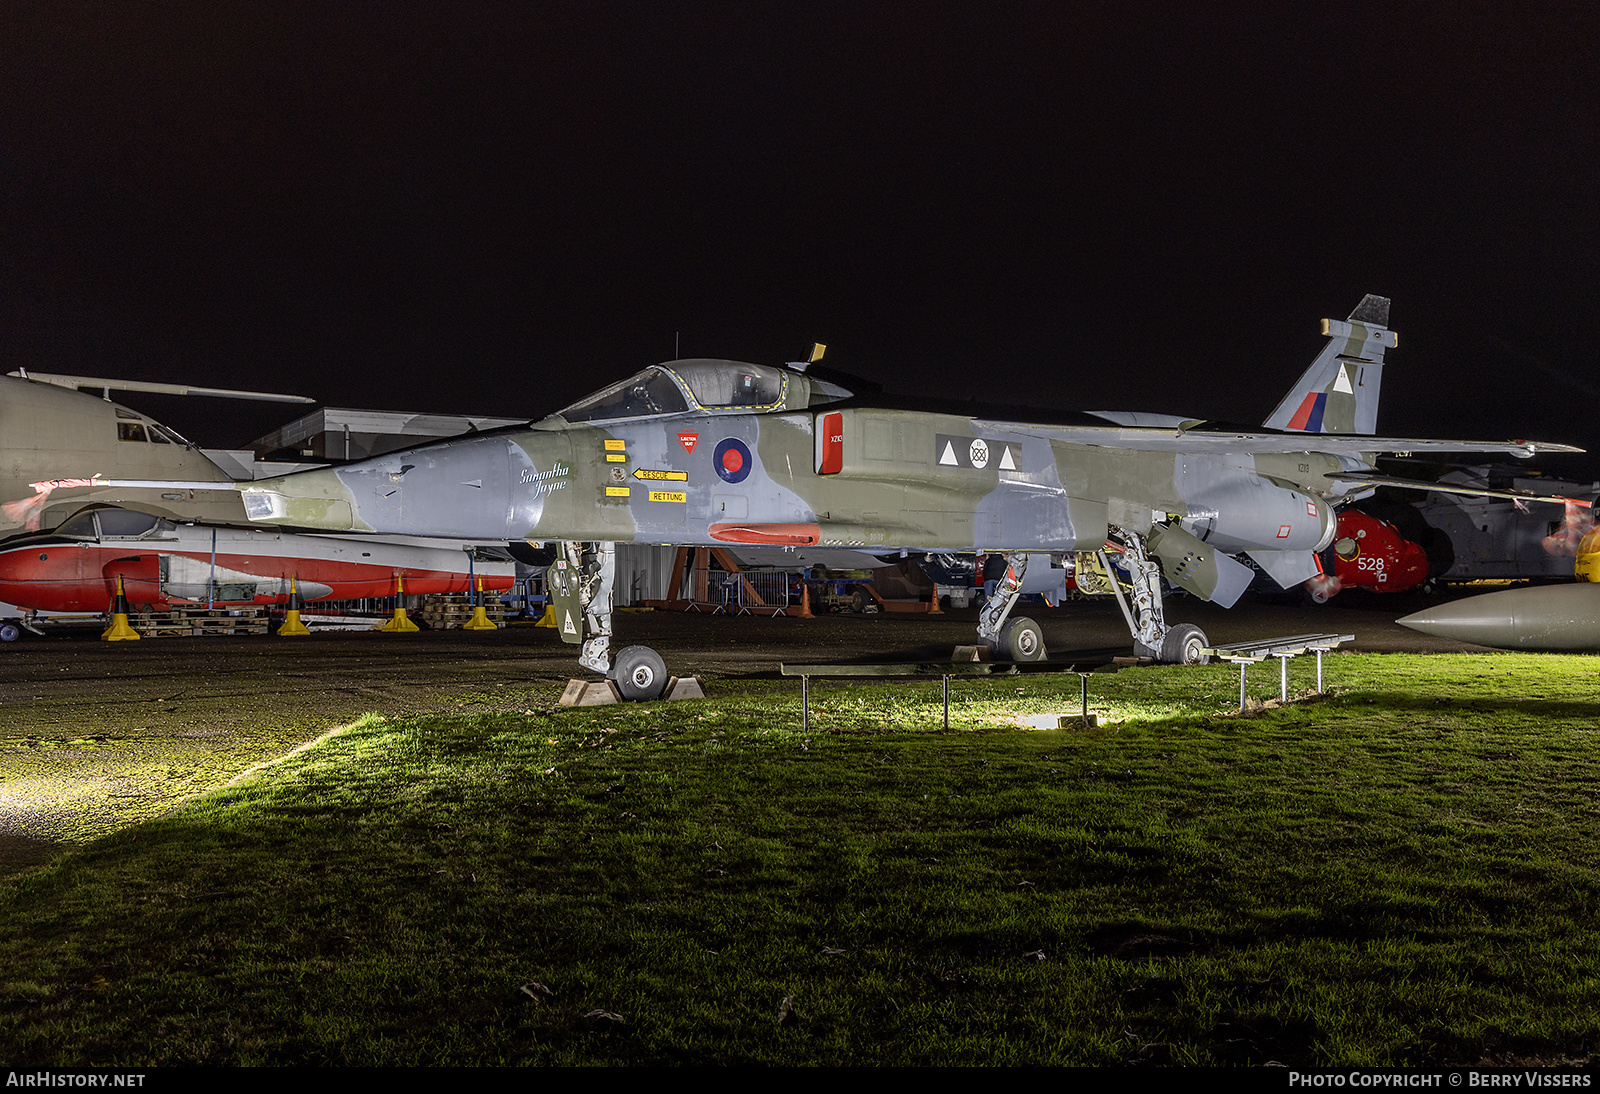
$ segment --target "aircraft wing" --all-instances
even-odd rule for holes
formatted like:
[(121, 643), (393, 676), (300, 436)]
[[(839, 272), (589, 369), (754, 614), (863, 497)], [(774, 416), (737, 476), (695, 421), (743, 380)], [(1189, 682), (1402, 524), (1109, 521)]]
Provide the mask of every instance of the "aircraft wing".
[(1501, 489), (1403, 478), (1372, 472), (1340, 471), (1326, 476), (1331, 479), (1354, 481), (1375, 486), (1383, 486), (1477, 497), (1489, 497), (1516, 500), (1574, 504), (1581, 507), (1592, 507), (1592, 500), (1564, 495), (1512, 489)]
[(1120, 428), (1113, 426), (1054, 426), (997, 422), (981, 424), (992, 428), (1069, 443), (1143, 451), (1255, 453), (1301, 452), (1399, 454), (1422, 452), (1461, 452), (1505, 454), (1523, 458), (1550, 452), (1580, 453), (1584, 449), (1562, 444), (1516, 440), (1506, 441), (1450, 440), (1300, 433), (1265, 433), (1237, 430)]
[(287, 403), (314, 404), (316, 400), (306, 396), (140, 381), (16, 370), (6, 375), (49, 384), (73, 390), (94, 389), (142, 392), (183, 396), (187, 395)]

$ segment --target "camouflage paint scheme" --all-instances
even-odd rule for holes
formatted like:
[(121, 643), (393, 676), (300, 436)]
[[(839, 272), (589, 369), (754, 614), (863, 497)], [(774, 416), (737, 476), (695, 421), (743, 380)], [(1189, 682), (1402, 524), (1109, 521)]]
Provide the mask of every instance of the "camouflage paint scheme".
[[(664, 363), (526, 428), (460, 438), (330, 469), (259, 481), (243, 488), (251, 519), (324, 530), (508, 540), (837, 546), (889, 551), (1093, 551), (1119, 536), (1146, 536), (1168, 579), (1210, 599), (1231, 603), (1243, 586), (1232, 579), (1233, 553), (1248, 552), (1285, 587), (1320, 572), (1314, 557), (1335, 535), (1334, 505), (1372, 491), (1379, 452), (1492, 451), (1527, 456), (1552, 445), (1377, 438), (1311, 431), (1364, 422), (1374, 415), (1384, 350), (1395, 335), (1359, 309), (1349, 322), (1324, 321), (1330, 342), (1275, 414), (1291, 424), (1285, 431), (1249, 431), (1151, 414), (1092, 411), (1045, 424), (955, 413), (857, 395), (800, 364), (784, 368), (700, 359)], [(770, 399), (755, 406), (716, 405), (702, 396), (753, 381)], [(663, 391), (682, 408), (659, 409)]]
[[(258, 482), (244, 488), (251, 518), (327, 530), (388, 532), (473, 539), (582, 540), (690, 544), (751, 543), (983, 551), (1099, 549), (1112, 517), (1147, 532), (1153, 515), (1173, 514), (1210, 527), (1211, 538), (1231, 549), (1316, 550), (1334, 527), (1322, 476), (1343, 466), (1337, 458), (1311, 453), (1175, 451), (1176, 431), (1030, 425), (912, 411), (849, 407), (796, 411), (786, 407), (761, 414), (706, 411), (598, 425), (570, 424), (557, 415), (515, 433), (454, 440), (331, 469)], [(938, 437), (982, 440), (992, 454), (984, 466), (938, 464)], [(818, 474), (819, 420), (834, 413), (842, 430), (843, 467), (834, 474)], [(737, 481), (714, 461), (718, 444), (737, 441), (754, 456)], [(805, 399), (808, 377), (789, 373), (787, 403)], [(688, 448), (677, 434), (694, 434)]]
[(1260, 431), (1142, 412), (1095, 411), (1028, 420), (1038, 414), (863, 394), (875, 386), (804, 363), (782, 368), (705, 358), (656, 365), (528, 427), (456, 439), (329, 469), (259, 481), (241, 488), (251, 520), (330, 531), (554, 542), (560, 546), (555, 586), (563, 639), (584, 646), (579, 664), (609, 676), (625, 698), (655, 698), (666, 673), (658, 654), (639, 646), (610, 656), (611, 543), (836, 547), (888, 553), (1005, 553), (1007, 571), (978, 617), (979, 643), (1019, 661), (1046, 655), (1037, 623), (1008, 617), (1036, 554), (1078, 552), (1079, 571), (1110, 572), (1104, 547), (1121, 550), (1129, 589), (1109, 581), (1141, 655), (1192, 663), (1208, 656), (1204, 634), (1190, 623), (1168, 628), (1162, 614), (1162, 578), (1201, 598), (1231, 607), (1260, 569), (1285, 588), (1322, 575), (1318, 557), (1336, 533), (1335, 507), (1398, 480), (1373, 470), (1378, 453), (1485, 450), (1531, 457), (1535, 444), (1376, 438), (1359, 432), (1375, 421), (1384, 354), (1395, 345), (1386, 298), (1368, 295), (1345, 322), (1323, 321), (1326, 345)]

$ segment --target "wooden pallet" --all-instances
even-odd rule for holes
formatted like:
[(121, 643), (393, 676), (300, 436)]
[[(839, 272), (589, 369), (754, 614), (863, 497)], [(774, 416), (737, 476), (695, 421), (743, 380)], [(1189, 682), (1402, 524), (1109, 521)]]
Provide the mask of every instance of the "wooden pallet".
[(165, 613), (147, 612), (129, 613), (129, 624), (143, 636), (152, 638), (188, 636), (268, 634), (270, 621), (266, 610), (258, 606), (230, 610), (195, 608), (175, 608)]
[[(422, 607), (414, 613), (416, 619), (430, 627), (443, 630), (458, 629), (474, 617), (474, 609), (471, 594), (435, 594), (427, 597)], [(483, 602), (488, 618), (499, 627), (504, 624), (505, 610), (496, 593), (486, 591), (483, 595)]]

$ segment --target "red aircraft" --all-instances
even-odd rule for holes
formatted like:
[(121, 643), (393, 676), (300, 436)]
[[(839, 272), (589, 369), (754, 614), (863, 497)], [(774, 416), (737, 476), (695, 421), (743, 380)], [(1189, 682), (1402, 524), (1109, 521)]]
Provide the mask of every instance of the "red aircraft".
[(163, 610), (183, 605), (284, 603), (293, 577), (303, 601), (389, 596), (396, 593), (397, 577), (403, 577), (406, 594), (469, 592), (477, 578), (485, 590), (505, 591), (514, 585), (514, 563), (475, 558), (469, 549), (446, 548), (397, 538), (341, 538), (172, 522), (146, 513), (116, 508), (90, 508), (78, 513), (51, 532), (13, 537), (0, 546), (0, 602), (41, 611), (100, 612), (109, 611), (118, 576), (123, 577), (128, 603)]
[(1335, 537), (1327, 553), (1333, 557), (1331, 571), (1310, 579), (1304, 584), (1313, 600), (1322, 604), (1345, 588), (1360, 588), (1376, 592), (1402, 592), (1417, 586), (1429, 577), (1429, 563), (1423, 547), (1402, 535), (1394, 525), (1352, 507), (1339, 511)]

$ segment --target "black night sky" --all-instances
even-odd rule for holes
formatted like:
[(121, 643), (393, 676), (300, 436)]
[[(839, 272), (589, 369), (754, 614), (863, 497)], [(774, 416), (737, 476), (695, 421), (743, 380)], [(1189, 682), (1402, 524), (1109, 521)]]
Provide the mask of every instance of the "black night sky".
[[(1147, 409), (1257, 423), (1321, 346), (1317, 320), (1344, 317), (1366, 291), (1391, 295), (1400, 348), (1391, 355), (1379, 430), (1392, 435), (1541, 438), (1599, 448), (1600, 10), (1589, 5), (1147, 4), (73, 4), (54, 0), (0, 8), (0, 354), (6, 367), (298, 392), (332, 405), (536, 416), (675, 352), (781, 363), (823, 340), (832, 365), (904, 391), (1071, 408)], [(288, 419), (285, 408), (125, 396), (206, 445), (236, 446)], [(1553, 473), (1593, 475), (1600, 458), (1540, 460)]]

